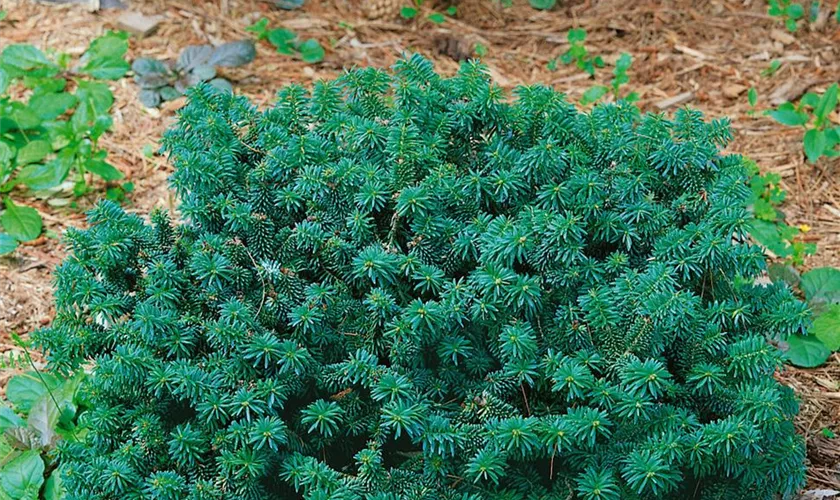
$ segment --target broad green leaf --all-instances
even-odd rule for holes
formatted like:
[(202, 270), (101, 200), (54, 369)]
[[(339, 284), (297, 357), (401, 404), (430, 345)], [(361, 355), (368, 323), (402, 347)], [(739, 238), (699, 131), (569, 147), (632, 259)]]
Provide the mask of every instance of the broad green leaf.
[(10, 83), (11, 79), (7, 72), (0, 66), (0, 95), (4, 94), (8, 88)]
[(129, 63), (123, 59), (128, 48), (127, 34), (120, 32), (108, 32), (108, 33), (92, 41), (88, 49), (82, 56), (79, 62), (79, 71), (100, 79), (114, 80), (123, 77), (130, 68)]
[(51, 446), (57, 438), (57, 427), (62, 416), (67, 416), (61, 421), (65, 422), (72, 422), (77, 409), (73, 399), (84, 376), (84, 372), (79, 372), (77, 375), (60, 383), (49, 391), (44, 393), (33, 405), (28, 414), (27, 423), (29, 429), (34, 432), (42, 446)]
[(808, 115), (804, 113), (791, 109), (786, 109), (780, 108), (769, 112), (769, 115), (778, 122), (784, 125), (793, 126), (801, 126), (808, 122)]
[(838, 84), (835, 83), (829, 87), (823, 95), (814, 110), (814, 114), (818, 121), (818, 123), (822, 123), (834, 109), (836, 107), (838, 96)]
[(267, 35), (267, 38), (270, 43), (276, 47), (278, 53), (289, 55), (294, 53), (293, 41), (297, 38), (294, 32), (285, 29), (279, 28), (270, 30)]
[(751, 107), (755, 107), (757, 103), (757, 92), (755, 88), (751, 87), (748, 91), (748, 101)]
[(15, 205), (10, 198), (5, 198), (5, 210), (0, 217), (0, 223), (8, 234), (19, 241), (30, 241), (36, 238), (40, 235), (42, 228), (42, 221), (38, 211), (30, 207)]
[(76, 104), (77, 100), (76, 96), (65, 92), (59, 92), (57, 93), (52, 93), (34, 94), (29, 101), (29, 107), (43, 120), (52, 120), (60, 116), (70, 109)]
[(400, 11), (401, 17), (402, 17), (406, 19), (412, 19), (416, 16), (418, 12), (416, 8), (410, 7), (402, 7), (401, 12)]
[(45, 466), (38, 450), (29, 450), (24, 452), (0, 469), (0, 486), (7, 494), (16, 499), (37, 499), (39, 491), (44, 481), (43, 475)]
[(43, 496), (44, 500), (60, 500), (65, 498), (65, 491), (62, 483), (61, 476), (58, 470), (54, 470), (46, 480), (44, 487), (44, 492)]
[(32, 163), (39, 162), (53, 151), (49, 142), (42, 140), (36, 140), (28, 143), (18, 150), (16, 158), (16, 163), (19, 165), (26, 165)]
[(85, 163), (85, 168), (103, 179), (107, 181), (115, 181), (123, 178), (124, 174), (110, 164), (104, 161), (93, 159)]
[(820, 95), (814, 92), (806, 92), (800, 100), (800, 105), (805, 107), (816, 108), (819, 104), (821, 99)]
[(608, 87), (600, 85), (595, 86), (591, 87), (585, 91), (581, 100), (581, 105), (587, 105), (595, 102), (602, 97), (609, 91)]
[(4, 255), (12, 253), (17, 247), (19, 243), (14, 238), (4, 233), (0, 233), (0, 255)]
[(823, 304), (830, 303), (828, 304), (840, 303), (840, 269), (829, 267), (824, 267), (811, 270), (803, 274), (801, 280), (801, 286), (806, 298), (809, 303)]
[(790, 363), (796, 366), (807, 368), (817, 367), (823, 364), (832, 353), (817, 337), (809, 336), (793, 335), (787, 339), (788, 349), (785, 354)]
[(11, 147), (0, 139), (0, 174), (1, 176), (3, 171), (9, 170), (11, 163), (14, 158), (16, 153)]
[(61, 383), (53, 376), (47, 373), (30, 372), (12, 377), (7, 384), (6, 393), (6, 397), (16, 409), (25, 413), (29, 411), (36, 401), (38, 401), (47, 391), (45, 384), (49, 385), (50, 390), (55, 390)]
[(832, 351), (840, 350), (840, 304), (832, 304), (814, 319), (809, 333), (813, 335), (825, 344), (826, 347)]
[(76, 93), (79, 103), (72, 117), (71, 122), (74, 130), (78, 134), (82, 133), (92, 126), (99, 116), (108, 114), (108, 112), (113, 103), (113, 95), (106, 84), (98, 82), (92, 82), (80, 81)]
[(553, 8), (556, 4), (556, 0), (529, 0), (530, 5), (535, 9), (540, 10), (549, 10)]
[(324, 49), (316, 39), (309, 39), (299, 45), (298, 47), (302, 60), (311, 64), (323, 61), (325, 53)]
[(433, 13), (428, 16), (428, 19), (432, 22), (436, 24), (443, 24), (446, 20), (446, 19), (444, 15), (440, 13)]
[(810, 163), (816, 163), (820, 157), (821, 157), (826, 146), (826, 139), (825, 135), (821, 130), (815, 129), (810, 129), (805, 133), (803, 141), (805, 153)]
[(58, 72), (59, 68), (46, 57), (42, 51), (31, 45), (27, 44), (14, 44), (6, 46), (0, 57), (0, 61), (4, 66), (9, 75), (13, 77), (26, 75), (32, 77), (37, 77), (50, 76)]
[(749, 225), (749, 230), (750, 234), (759, 244), (779, 257), (787, 257), (791, 255), (791, 250), (788, 244), (781, 237), (777, 224), (757, 219), (753, 219)]
[(35, 164), (29, 165), (21, 169), (17, 174), (15, 178), (16, 182), (24, 184), (32, 190), (39, 190), (48, 189), (60, 185), (66, 178), (73, 164), (73, 156), (71, 151), (66, 150), (55, 158), (44, 164)]
[(8, 406), (4, 404), (0, 404), (0, 433), (8, 429), (12, 428), (25, 426), (26, 424), (23, 419), (19, 416)]

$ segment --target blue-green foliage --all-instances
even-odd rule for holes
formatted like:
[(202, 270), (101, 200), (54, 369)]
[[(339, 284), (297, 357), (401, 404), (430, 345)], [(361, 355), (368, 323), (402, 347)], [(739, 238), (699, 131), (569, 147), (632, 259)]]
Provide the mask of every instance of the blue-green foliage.
[(479, 499), (760, 498), (789, 495), (804, 483), (804, 447), (791, 422), (798, 409), (791, 390), (773, 380), (782, 355), (766, 339), (782, 339), (809, 323), (808, 310), (784, 286), (753, 284), (764, 265), (762, 251), (746, 242), (748, 185), (742, 158), (719, 152), (731, 138), (727, 121), (704, 122), (696, 111), (680, 110), (672, 118), (643, 114), (627, 103), (598, 105), (589, 113), (579, 113), (562, 95), (542, 86), (520, 87), (510, 103), (480, 64), (469, 62), (454, 78), (442, 79), (422, 57), (400, 60), (390, 74), (376, 69), (353, 69), (335, 81), (318, 82), (310, 92), (296, 85), (281, 90), (276, 106), (261, 112), (246, 99), (199, 86), (162, 142), (176, 168), (172, 180), (185, 224), (172, 224), (165, 213), (153, 212), (150, 225), (106, 202), (90, 212), (90, 230), (69, 232), (70, 257), (57, 269), (57, 318), (36, 336), (55, 368), (68, 372), (93, 363), (84, 388), (93, 408), (80, 418), (90, 429), (81, 442), (65, 442), (60, 451), (64, 482), (74, 499)]

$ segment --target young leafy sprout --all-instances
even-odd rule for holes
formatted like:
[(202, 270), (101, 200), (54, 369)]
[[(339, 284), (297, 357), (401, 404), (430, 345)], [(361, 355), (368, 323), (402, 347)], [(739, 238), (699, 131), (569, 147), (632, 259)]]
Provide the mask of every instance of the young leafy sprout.
[(770, 116), (783, 125), (792, 126), (802, 126), (805, 130), (803, 140), (804, 152), (809, 162), (815, 163), (823, 156), (831, 158), (840, 156), (840, 152), (837, 148), (840, 143), (840, 126), (835, 126), (829, 119), (830, 114), (834, 112), (838, 101), (838, 84), (834, 83), (821, 95), (811, 92), (806, 93), (801, 99), (798, 105), (788, 102), (781, 105), (776, 109), (768, 112)]
[(278, 28), (268, 29), (268, 18), (262, 18), (254, 24), (246, 28), (246, 31), (254, 33), (258, 40), (266, 40), (273, 45), (280, 54), (296, 56), (306, 63), (314, 64), (322, 62), (325, 56), (325, 51), (322, 45), (315, 39), (300, 40), (294, 32), (283, 28)]
[(791, 0), (768, 0), (768, 14), (783, 21), (787, 30), (794, 33), (797, 29), (797, 21), (804, 17), (805, 13), (805, 8), (801, 4)]
[[(616, 62), (613, 73), (614, 77), (610, 87), (599, 85), (591, 87), (585, 91), (580, 105), (586, 105), (591, 104), (597, 101), (611, 90), (616, 100), (620, 98), (619, 92), (621, 87), (629, 82), (629, 78), (627, 72), (632, 64), (632, 55), (623, 52)], [(635, 91), (622, 98), (626, 101), (633, 102), (638, 101), (638, 95)]]
[(172, 177), (183, 224), (173, 224), (162, 210), (152, 213), (149, 222), (106, 201), (91, 211), (89, 229), (68, 231), (71, 256), (56, 270), (56, 320), (33, 336), (57, 371), (93, 370), (81, 390), (91, 400), (78, 441), (65, 441), (58, 453), (63, 484), (72, 498), (401, 499), (483, 500), (545, 498), (770, 498), (793, 495), (804, 482), (804, 446), (792, 423), (797, 407), (793, 392), (772, 378), (785, 357), (776, 346), (808, 329), (809, 310), (785, 285), (756, 283), (765, 266), (761, 249), (748, 243), (750, 187), (746, 160), (722, 152), (732, 137), (726, 120), (705, 121), (697, 111), (644, 115), (623, 99), (582, 112), (549, 86), (521, 86), (510, 99), (489, 79), (487, 67), (470, 60), (452, 77), (441, 77), (422, 56), (401, 58), (390, 72), (372, 68), (350, 69), (337, 80), (281, 89), (276, 105), (260, 109), (243, 97), (202, 85), (192, 88), (178, 123), (160, 142), (176, 168)]
[(594, 76), (596, 68), (601, 68), (605, 65), (601, 56), (592, 57), (588, 52), (584, 44), (587, 34), (585, 29), (581, 28), (573, 28), (567, 34), (567, 39), (570, 46), (567, 51), (557, 58), (551, 60), (548, 65), (548, 69), (552, 71), (556, 69), (558, 60), (567, 65), (574, 63), (579, 69), (584, 71), (591, 76)]

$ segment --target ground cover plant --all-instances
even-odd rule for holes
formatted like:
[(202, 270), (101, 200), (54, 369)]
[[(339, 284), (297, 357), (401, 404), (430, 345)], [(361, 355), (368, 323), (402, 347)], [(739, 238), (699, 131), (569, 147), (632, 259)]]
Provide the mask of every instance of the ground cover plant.
[(226, 79), (218, 76), (216, 67), (236, 67), (252, 62), (256, 55), (256, 49), (250, 39), (225, 43), (215, 47), (208, 45), (194, 45), (186, 47), (175, 61), (163, 61), (151, 58), (138, 58), (131, 64), (135, 75), (135, 81), (141, 89), (137, 98), (147, 107), (157, 107), (163, 102), (181, 97), (187, 88), (201, 82), (205, 82), (221, 90), (233, 92), (232, 84)]
[[(107, 181), (119, 181), (124, 175), (106, 160), (107, 152), (98, 146), (99, 139), (113, 125), (110, 110), (114, 99), (106, 81), (120, 79), (128, 70), (130, 65), (123, 59), (128, 47), (127, 34), (116, 32), (109, 32), (91, 42), (84, 54), (74, 63), (68, 54), (53, 54), (49, 57), (37, 47), (27, 44), (10, 44), (0, 52), (0, 196), (4, 197), (4, 211), (0, 221), (4, 233), (0, 233), (0, 255), (13, 251), (20, 241), (31, 241), (42, 233), (42, 218), (35, 209), (15, 202), (12, 198), (16, 188), (23, 187), (32, 192), (43, 192), (56, 188), (69, 178), (74, 182), (73, 193), (78, 196), (88, 192), (87, 173), (93, 174)], [(17, 98), (23, 88), (27, 99)]]
[(760, 248), (748, 244), (750, 174), (743, 158), (719, 152), (731, 138), (726, 120), (707, 122), (695, 111), (680, 109), (672, 118), (640, 112), (629, 103), (601, 104), (582, 114), (550, 88), (520, 87), (511, 103), (478, 63), (465, 63), (456, 78), (442, 79), (425, 59), (412, 57), (399, 61), (391, 73), (369, 68), (348, 71), (341, 79), (281, 89), (276, 106), (261, 112), (243, 98), (199, 84), (162, 144), (176, 167), (172, 180), (185, 222), (176, 225), (160, 210), (147, 222), (105, 201), (90, 213), (90, 229), (68, 231), (69, 258), (56, 270), (56, 320), (32, 339), (47, 352), (50, 369), (65, 376), (92, 365), (79, 390), (89, 405), (77, 419), (87, 432), (59, 444), (61, 478), (70, 498), (265, 498), (348, 499), (703, 498), (771, 498), (792, 495), (804, 482), (804, 446), (791, 421), (798, 408), (791, 390), (773, 380), (783, 354), (771, 344), (807, 330), (810, 312), (783, 283), (757, 283), (765, 262)]

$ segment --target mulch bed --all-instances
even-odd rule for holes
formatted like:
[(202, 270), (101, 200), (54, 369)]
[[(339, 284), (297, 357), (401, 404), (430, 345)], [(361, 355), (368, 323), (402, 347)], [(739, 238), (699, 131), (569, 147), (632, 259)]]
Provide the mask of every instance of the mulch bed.
[[(251, 36), (244, 29), (262, 16), (305, 37), (318, 39), (327, 50), (325, 62), (313, 66), (275, 52), (269, 44), (259, 44), (256, 62), (224, 73), (237, 89), (261, 105), (270, 104), (278, 87), (293, 82), (306, 84), (338, 75), (343, 67), (353, 65), (389, 66), (405, 51), (416, 51), (435, 61), (438, 70), (450, 75), (457, 70), (459, 58), (472, 56), (475, 43), (487, 47), (486, 61), (495, 80), (508, 90), (520, 84), (548, 83), (577, 101), (593, 83), (609, 84), (613, 63), (623, 51), (634, 56), (628, 89), (638, 93), (643, 111), (669, 112), (684, 104), (702, 110), (709, 117), (730, 116), (735, 139), (729, 150), (753, 158), (763, 171), (779, 172), (789, 199), (782, 208), (789, 223), (811, 225), (807, 239), (818, 244), (818, 254), (808, 260), (805, 267), (840, 266), (840, 186), (833, 178), (840, 162), (823, 159), (816, 167), (804, 162), (801, 131), (781, 126), (762, 114), (763, 110), (811, 90), (820, 92), (840, 78), (840, 27), (826, 12), (814, 23), (805, 23), (793, 36), (785, 31), (780, 21), (767, 16), (764, 0), (681, 0), (661, 1), (591, 0), (561, 1), (553, 12), (537, 12), (520, 0), (508, 9), (491, 0), (457, 0), (458, 16), (438, 26), (425, 19), (432, 6), (441, 11), (449, 4), (426, 2), (415, 20), (405, 21), (396, 14), (375, 19), (365, 18), (360, 0), (308, 1), (301, 11), (276, 10), (267, 2), (254, 0), (182, 1), (131, 1), (131, 9), (165, 17), (156, 34), (130, 43), (129, 57), (175, 58), (185, 45), (223, 42)], [(116, 100), (113, 131), (102, 140), (112, 162), (136, 185), (125, 208), (145, 215), (154, 206), (174, 207), (175, 202), (165, 183), (171, 168), (162, 157), (144, 157), (143, 146), (157, 147), (157, 140), (184, 101), (172, 101), (159, 110), (147, 110), (137, 101), (135, 84), (127, 77), (112, 84)], [(50, 271), (65, 256), (59, 238), (46, 236), (22, 246), (13, 257), (0, 260), (0, 353), (17, 351), (8, 333), (26, 333), (48, 323), (53, 314)], [(840, 434), (840, 357), (837, 353), (823, 368), (813, 370), (787, 369), (778, 376), (802, 396), (802, 411), (797, 423), (809, 446), (809, 488), (840, 488), (840, 439), (827, 438), (823, 428)], [(79, 56), (92, 38), (115, 26), (121, 10), (90, 12), (82, 5), (54, 5), (12, 0), (3, 4), (9, 15), (0, 25), (0, 48), (10, 43), (29, 43)], [(587, 49), (608, 62), (592, 79), (572, 66), (548, 70), (547, 63), (567, 50), (566, 32), (575, 26), (587, 29)], [(84, 226), (84, 212), (103, 191), (76, 200), (76, 208), (52, 207), (43, 201), (21, 198), (41, 211), (50, 235), (60, 235), (66, 228)], [(745, 95), (751, 86), (759, 92), (757, 110), (753, 113)], [(783, 64), (774, 76), (761, 75), (775, 58)]]

